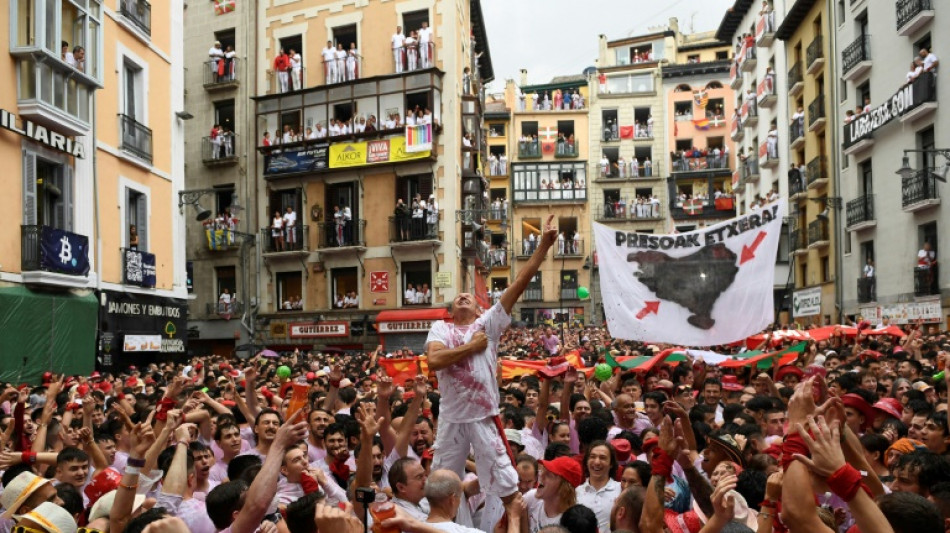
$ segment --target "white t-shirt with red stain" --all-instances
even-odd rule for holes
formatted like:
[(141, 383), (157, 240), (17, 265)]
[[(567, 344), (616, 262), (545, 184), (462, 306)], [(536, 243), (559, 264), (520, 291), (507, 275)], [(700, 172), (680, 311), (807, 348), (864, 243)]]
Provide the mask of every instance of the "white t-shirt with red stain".
[(434, 322), (425, 344), (436, 341), (451, 349), (468, 343), (476, 332), (483, 331), (488, 337), (488, 347), (482, 352), (474, 354), (444, 369), (437, 371), (441, 394), (440, 421), (459, 423), (473, 422), (497, 415), (500, 398), (496, 380), (498, 343), (501, 335), (511, 323), (511, 318), (499, 301), (471, 324), (464, 326), (459, 326), (443, 321)]

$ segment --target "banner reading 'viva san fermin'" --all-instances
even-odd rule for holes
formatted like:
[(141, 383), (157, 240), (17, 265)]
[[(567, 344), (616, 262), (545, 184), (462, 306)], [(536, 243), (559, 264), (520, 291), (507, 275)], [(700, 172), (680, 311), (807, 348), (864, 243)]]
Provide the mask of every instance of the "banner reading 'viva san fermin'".
[(620, 231), (594, 222), (599, 264), (601, 291), (609, 331), (612, 336), (625, 339), (676, 344), (683, 346), (711, 346), (734, 342), (760, 331), (774, 320), (773, 291), (775, 260), (782, 227), (784, 204), (779, 201), (737, 218), (691, 232), (668, 235), (644, 234)]
[(335, 143), (330, 146), (329, 168), (342, 168), (357, 167), (377, 164), (401, 162), (429, 158), (431, 154), (431, 150), (412, 152), (406, 152), (406, 137), (399, 136), (385, 139), (348, 143)]

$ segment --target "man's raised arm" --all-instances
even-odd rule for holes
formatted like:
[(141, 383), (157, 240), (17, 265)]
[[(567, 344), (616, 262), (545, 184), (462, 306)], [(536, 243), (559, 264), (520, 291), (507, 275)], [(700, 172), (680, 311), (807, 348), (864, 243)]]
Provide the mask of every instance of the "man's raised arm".
[(524, 268), (521, 269), (516, 279), (504, 292), (501, 297), (500, 301), (504, 308), (506, 313), (510, 314), (515, 304), (539, 269), (546, 256), (548, 251), (557, 239), (557, 230), (553, 225), (554, 214), (551, 214), (545, 223), (538, 247), (528, 261)]

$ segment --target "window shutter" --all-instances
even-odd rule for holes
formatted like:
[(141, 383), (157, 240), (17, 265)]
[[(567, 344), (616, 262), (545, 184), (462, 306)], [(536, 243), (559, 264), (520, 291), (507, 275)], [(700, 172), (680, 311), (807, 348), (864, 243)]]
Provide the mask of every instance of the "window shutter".
[(141, 251), (148, 251), (148, 221), (147, 196), (144, 194), (136, 194), (136, 204), (134, 207), (136, 210), (137, 230), (139, 238), (139, 244), (138, 249)]
[(74, 225), (74, 194), (75, 190), (74, 177), (74, 168), (64, 164), (62, 168), (64, 172), (63, 177), (63, 201), (65, 209), (65, 219), (63, 228), (69, 231), (73, 231)]
[(58, 229), (68, 230), (67, 223), (67, 214), (68, 192), (66, 182), (65, 166), (60, 166), (56, 168), (55, 177), (52, 181), (55, 186), (59, 188), (60, 194), (54, 203), (52, 226)]
[(36, 203), (37, 199), (36, 190), (36, 157), (34, 153), (23, 151), (23, 225), (37, 225), (37, 208)]
[(433, 183), (432, 174), (428, 175), (420, 176), (419, 181), (419, 192), (423, 200), (427, 200), (429, 196), (433, 191)]

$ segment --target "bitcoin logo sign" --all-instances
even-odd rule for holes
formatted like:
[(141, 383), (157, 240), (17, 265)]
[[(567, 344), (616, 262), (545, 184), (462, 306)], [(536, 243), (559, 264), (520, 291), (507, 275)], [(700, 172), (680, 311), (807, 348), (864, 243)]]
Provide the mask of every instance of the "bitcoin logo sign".
[(59, 258), (62, 264), (71, 263), (73, 258), (72, 255), (72, 248), (68, 238), (64, 236), (60, 239), (61, 248)]

